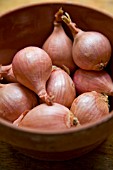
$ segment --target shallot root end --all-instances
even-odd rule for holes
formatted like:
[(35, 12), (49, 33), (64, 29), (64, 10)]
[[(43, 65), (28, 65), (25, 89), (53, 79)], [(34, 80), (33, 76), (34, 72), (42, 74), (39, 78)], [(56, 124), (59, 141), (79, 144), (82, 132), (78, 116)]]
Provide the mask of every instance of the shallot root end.
[(78, 126), (76, 125), (80, 125), (80, 124), (79, 120), (75, 117), (73, 119), (73, 125)]

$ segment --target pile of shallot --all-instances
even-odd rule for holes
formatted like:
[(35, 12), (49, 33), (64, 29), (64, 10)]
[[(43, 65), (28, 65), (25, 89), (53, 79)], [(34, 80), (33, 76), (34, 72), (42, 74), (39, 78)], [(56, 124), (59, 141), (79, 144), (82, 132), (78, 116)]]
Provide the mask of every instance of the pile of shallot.
[[(107, 71), (106, 66), (108, 65), (111, 55), (112, 48), (109, 40), (106, 36), (99, 32), (93, 31), (84, 31), (77, 27), (76, 23), (72, 22), (70, 15), (66, 12), (64, 12), (61, 7), (54, 15), (53, 24), (53, 30), (49, 36), (44, 42), (42, 47), (32, 46), (28, 46), (18, 51), (13, 58), (11, 65), (0, 65), (0, 117), (10, 122), (15, 126), (24, 127), (45, 131), (67, 130), (75, 127), (76, 128), (88, 123), (95, 122), (110, 113), (109, 108), (109, 102), (108, 97), (113, 95), (113, 84), (112, 79)], [(71, 40), (63, 28), (63, 24), (66, 24), (72, 34), (73, 38)]]

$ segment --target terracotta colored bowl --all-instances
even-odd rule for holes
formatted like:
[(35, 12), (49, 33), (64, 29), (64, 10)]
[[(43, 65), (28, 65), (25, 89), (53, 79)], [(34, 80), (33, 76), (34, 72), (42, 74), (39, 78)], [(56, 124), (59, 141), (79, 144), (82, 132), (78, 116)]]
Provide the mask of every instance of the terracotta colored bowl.
[[(95, 30), (101, 32), (106, 35), (109, 39), (113, 48), (113, 17), (109, 15), (94, 9), (79, 5), (67, 3), (43, 3), (22, 8), (8, 13), (0, 17), (0, 63), (5, 64), (11, 63), (13, 57), (16, 52), (20, 49), (29, 45), (33, 45), (41, 47), (44, 42), (48, 36), (52, 32), (53, 26), (53, 21), (54, 15), (59, 8), (61, 7), (71, 15), (72, 20), (76, 22), (79, 27), (84, 30)], [(0, 140), (4, 141), (12, 145), (18, 149), (25, 154), (39, 159), (46, 160), (64, 160), (69, 159), (80, 156), (88, 152), (93, 149), (105, 140), (113, 131), (113, 111), (107, 116), (100, 120), (95, 123), (89, 124), (76, 129), (76, 128), (65, 131), (57, 131), (54, 133), (46, 133), (25, 128), (20, 129), (5, 121), (0, 118)], [(107, 69), (113, 79), (113, 57), (111, 57), (111, 60), (108, 65)], [(113, 110), (113, 99), (111, 96), (110, 101), (110, 110)], [(65, 28), (68, 35), (71, 36), (69, 30)]]

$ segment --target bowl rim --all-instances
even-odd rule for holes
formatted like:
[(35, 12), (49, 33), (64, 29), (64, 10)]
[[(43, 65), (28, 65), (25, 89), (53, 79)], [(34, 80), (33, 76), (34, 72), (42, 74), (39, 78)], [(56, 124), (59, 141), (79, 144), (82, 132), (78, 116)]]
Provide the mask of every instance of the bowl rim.
[[(75, 128), (71, 128), (68, 130), (64, 130), (58, 131), (60, 130), (54, 131), (43, 131), (39, 130), (39, 131), (35, 129), (23, 127), (18, 127), (14, 125), (10, 122), (1, 118), (0, 119), (0, 125), (5, 126), (10, 129), (15, 130), (19, 132), (29, 133), (39, 135), (59, 135), (73, 133), (81, 132), (93, 129), (97, 127), (102, 125), (103, 124), (112, 120), (113, 120), (113, 109), (110, 113), (99, 120), (98, 120), (95, 122), (89, 123)], [(63, 2), (42, 2), (25, 5), (20, 6), (13, 9), (11, 9), (1, 14), (0, 13), (0, 18), (4, 17), (10, 14), (18, 11), (23, 10), (26, 8), (29, 8), (37, 6), (54, 5), (68, 5), (80, 7), (92, 10), (108, 17), (112, 19), (113, 19), (113, 15), (106, 11), (101, 11), (103, 10), (98, 9), (95, 7), (93, 7), (79, 3), (73, 2), (65, 2), (61, 1)]]
[(107, 122), (113, 121), (113, 109), (109, 114), (94, 122), (89, 123), (76, 127), (73, 128), (73, 127), (69, 129), (63, 130), (49, 131), (45, 130), (41, 130), (25, 127), (19, 127), (15, 125), (10, 122), (8, 122), (8, 121), (1, 118), (0, 119), (0, 125), (2, 125), (8, 128), (8, 129), (15, 130), (19, 132), (27, 133), (37, 135), (45, 135), (43, 136), (48, 135), (46, 136), (51, 135), (63, 135), (67, 134), (84, 132), (84, 131), (91, 130), (95, 128), (99, 128), (98, 127), (103, 125), (105, 123), (109, 123)]
[(92, 6), (79, 3), (75, 2), (71, 2), (70, 0), (70, 2), (66, 2), (62, 1), (61, 2), (55, 1), (54, 2), (50, 1), (51, 2), (36, 2), (32, 4), (26, 4), (18, 7), (12, 8), (14, 9), (9, 9), (9, 10), (4, 12), (0, 14), (0, 18), (5, 16), (9, 14), (17, 11), (22, 10), (25, 8), (36, 7), (34, 6), (38, 6), (42, 5), (40, 6), (49, 5), (69, 5), (74, 6), (72, 5), (79, 7), (85, 8), (87, 9), (94, 10), (94, 11), (109, 17), (113, 19), (113, 14), (110, 13), (110, 12), (98, 9), (98, 8)]

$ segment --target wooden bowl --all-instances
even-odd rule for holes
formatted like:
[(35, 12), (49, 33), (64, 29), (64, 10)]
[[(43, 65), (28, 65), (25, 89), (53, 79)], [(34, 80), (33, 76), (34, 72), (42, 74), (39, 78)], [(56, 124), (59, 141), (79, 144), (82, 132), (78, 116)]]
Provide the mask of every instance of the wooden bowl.
[[(14, 55), (18, 50), (29, 45), (33, 45), (41, 47), (44, 42), (51, 32), (52, 32), (54, 15), (59, 8), (61, 7), (70, 14), (72, 19), (81, 29), (86, 30), (93, 30), (98, 31), (102, 33), (108, 37), (113, 48), (113, 17), (108, 14), (102, 12), (88, 7), (71, 3), (43, 3), (24, 7), (8, 13), (0, 17), (0, 63), (5, 65), (11, 63)], [(96, 147), (106, 139), (113, 131), (113, 111), (112, 113), (113, 105), (113, 99), (111, 96), (110, 101), (110, 114), (95, 123), (85, 125), (81, 127), (68, 130), (69, 131), (56, 131), (55, 133), (49, 132), (47, 133), (30, 129), (24, 128), (18, 128), (6, 121), (0, 118), (0, 140), (1, 140), (10, 144), (25, 154), (30, 156), (36, 158), (43, 160), (64, 160), (69, 159), (80, 156), (90, 151)], [(107, 70), (113, 79), (113, 57), (112, 56), (107, 68)], [(69, 30), (64, 27), (67, 34), (71, 37)]]

